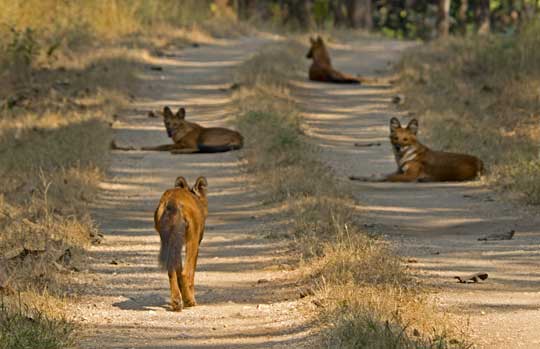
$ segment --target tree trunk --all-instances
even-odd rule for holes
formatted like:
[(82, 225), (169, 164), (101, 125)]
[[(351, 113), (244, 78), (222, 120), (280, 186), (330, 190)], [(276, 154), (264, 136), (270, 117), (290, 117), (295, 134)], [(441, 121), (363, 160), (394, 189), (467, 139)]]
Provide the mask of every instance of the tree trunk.
[(311, 0), (285, 0), (284, 2), (287, 6), (287, 17), (284, 22), (290, 22), (291, 19), (299, 25), (300, 29), (307, 30), (311, 30), (315, 25), (314, 19), (311, 12)]
[(490, 32), (490, 0), (477, 0), (475, 12), (477, 29), (478, 34), (486, 34)]
[(416, 0), (405, 0), (404, 3), (404, 10), (407, 15), (406, 17), (401, 20), (406, 23), (409, 22), (413, 25), (412, 26), (405, 25), (400, 26), (402, 30), (405, 38), (409, 38), (410, 36), (411, 26), (417, 27), (419, 26), (418, 20), (413, 18), (415, 17), (410, 15), (414, 12), (414, 9), (416, 5)]
[(252, 16), (254, 14), (255, 6), (255, 1), (257, 0), (237, 0), (237, 15), (240, 20), (249, 20)]
[(468, 0), (461, 0), (458, 12), (458, 14), (459, 30), (462, 35), (466, 35), (467, 33), (467, 24), (468, 4)]
[(347, 25), (347, 23), (346, 12), (344, 8), (344, 4), (343, 0), (336, 0), (334, 1), (330, 1), (330, 10), (333, 14), (334, 20), (334, 27), (343, 27)]
[(311, 0), (297, 0), (299, 10), (298, 13), (298, 18), (300, 25), (303, 29), (310, 30), (314, 28), (315, 24), (311, 9), (312, 5)]
[(451, 0), (438, 0), (438, 16), (437, 21), (438, 37), (445, 37), (449, 35), (450, 20), (449, 16)]
[(363, 28), (368, 30), (372, 30), (373, 24), (371, 9), (371, 0), (347, 0), (347, 11), (349, 22), (350, 28)]

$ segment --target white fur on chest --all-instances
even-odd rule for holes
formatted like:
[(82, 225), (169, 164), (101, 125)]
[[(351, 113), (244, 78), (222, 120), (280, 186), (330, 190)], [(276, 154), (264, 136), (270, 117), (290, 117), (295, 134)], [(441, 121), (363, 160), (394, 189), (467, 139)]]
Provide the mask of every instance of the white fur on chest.
[(395, 156), (400, 158), (398, 160), (398, 165), (401, 170), (401, 171), (406, 172), (409, 166), (408, 162), (414, 161), (417, 157), (418, 156), (417, 152), (417, 148), (414, 146), (408, 146), (403, 148), (403, 150), (402, 154)]

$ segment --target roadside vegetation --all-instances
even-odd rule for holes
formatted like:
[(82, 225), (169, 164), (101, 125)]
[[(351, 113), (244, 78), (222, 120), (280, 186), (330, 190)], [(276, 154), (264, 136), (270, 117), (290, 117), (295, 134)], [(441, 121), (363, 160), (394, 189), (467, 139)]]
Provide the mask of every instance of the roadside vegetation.
[(401, 76), (401, 87), (407, 98), (403, 107), (416, 112), (429, 139), (429, 144), (438, 149), (467, 152), (478, 156), (485, 162), (487, 169), (486, 180), (496, 188), (512, 192), (528, 203), (540, 205), (540, 157), (538, 140), (540, 136), (540, 48), (540, 21), (533, 21), (514, 34), (478, 36), (441, 40), (419, 48), (408, 54), (403, 60), (399, 68)]
[(4, 299), (0, 306), (0, 349), (25, 348), (41, 348), (46, 349), (69, 348), (74, 346), (76, 339), (73, 324), (58, 314), (58, 307), (51, 312), (45, 309), (39, 310), (34, 306), (30, 307), (19, 303), (7, 302)]
[(331, 171), (318, 158), (318, 149), (307, 142), (302, 133), (302, 118), (291, 94), (290, 81), (296, 78), (296, 72), (305, 70), (301, 59), (307, 48), (294, 41), (269, 45), (239, 67), (236, 80), (239, 87), (234, 96), (238, 110), (237, 126), (243, 134), (247, 134), (245, 152), (247, 167), (266, 191), (270, 201), (285, 204), (294, 226), (289, 233), (296, 249), (300, 251), (306, 275), (306, 283), (314, 292), (314, 297), (324, 334), (321, 339), (323, 346), (346, 348), (466, 348), (462, 336), (443, 315), (439, 314), (426, 299), (422, 288), (385, 241), (367, 235), (361, 228), (355, 213), (355, 204), (346, 187), (335, 179)]
[[(433, 20), (427, 23), (420, 14), (435, 12), (422, 0), (413, 9), (382, 3), (370, 10), (371, 1), (325, 1), (288, 1), (235, 1), (235, 10), (224, 0), (120, 0), (94, 1), (30, 0), (0, 0), (0, 273), (0, 347), (64, 348), (76, 343), (73, 324), (66, 317), (64, 298), (72, 275), (84, 269), (84, 249), (102, 238), (88, 211), (105, 171), (115, 115), (135, 97), (137, 72), (147, 68), (148, 57), (162, 55), (165, 50), (247, 33), (247, 26), (234, 20), (238, 17), (244, 20), (303, 30), (334, 27), (374, 29), (399, 37), (434, 38)], [(243, 64), (238, 71), (235, 98), (239, 110), (238, 127), (246, 135), (247, 167), (267, 190), (269, 200), (285, 204), (295, 225), (290, 234), (305, 263), (306, 281), (314, 290), (325, 332), (324, 343), (330, 347), (429, 348), (464, 347), (462, 336), (433, 308), (414, 279), (384, 241), (366, 235), (360, 228), (348, 191), (318, 159), (318, 150), (302, 137), (302, 118), (292, 96), (289, 83), (295, 70), (303, 70), (304, 47), (293, 41), (271, 46)], [(539, 94), (540, 24), (522, 26), (508, 18), (527, 18), (528, 8), (504, 8), (501, 1), (499, 23), (511, 23), (497, 30), (509, 32), (504, 36), (469, 37), (436, 42), (407, 56), (401, 66), (401, 82), (407, 97), (405, 106), (417, 112), (434, 147), (469, 152), (481, 157), (488, 166), (488, 180), (499, 187), (519, 193), (530, 203), (540, 203), (540, 164), (538, 149), (540, 99)], [(439, 36), (454, 32), (470, 32), (471, 24), (481, 29), (487, 20), (477, 2), (460, 2), (466, 5), (456, 28), (442, 27)], [(439, 12), (445, 21), (457, 16), (457, 6)]]
[(64, 297), (74, 289), (69, 285), (73, 275), (85, 269), (84, 251), (91, 243), (100, 243), (101, 235), (88, 211), (108, 164), (107, 160), (112, 134), (109, 126), (115, 122), (115, 115), (133, 99), (137, 87), (136, 73), (147, 68), (148, 57), (162, 55), (162, 50), (211, 41), (213, 37), (242, 34), (246, 28), (233, 24), (226, 8), (195, 0), (173, 1), (118, 0), (104, 1), (0, 0), (0, 187), (0, 293), (2, 297), (0, 308), (0, 348), (65, 348), (75, 343), (74, 327), (66, 317)]

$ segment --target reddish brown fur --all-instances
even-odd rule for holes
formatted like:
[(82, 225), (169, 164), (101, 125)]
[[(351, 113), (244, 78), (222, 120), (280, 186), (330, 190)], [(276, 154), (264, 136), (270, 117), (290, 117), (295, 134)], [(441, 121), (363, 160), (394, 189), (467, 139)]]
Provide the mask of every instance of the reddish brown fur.
[[(205, 221), (208, 214), (207, 183), (204, 177), (198, 178), (193, 188), (189, 188), (186, 181), (183, 177), (177, 177), (175, 184), (175, 188), (165, 191), (161, 198), (154, 215), (155, 230), (160, 234), (161, 246), (159, 258), (160, 263), (168, 273), (171, 295), (171, 306), (173, 310), (180, 311), (183, 306), (188, 307), (196, 305), (194, 294), (194, 280), (200, 242), (202, 241), (205, 225)], [(185, 243), (186, 249), (186, 258), (184, 267), (182, 263), (182, 248)]]
[(163, 112), (164, 122), (168, 136), (171, 137), (174, 143), (170, 144), (152, 147), (143, 147), (142, 150), (169, 151), (174, 154), (191, 153), (197, 153), (201, 152), (206, 153), (223, 152), (233, 150), (241, 149), (243, 145), (243, 137), (239, 132), (220, 127), (206, 128), (196, 123), (185, 120), (185, 108), (180, 108), (176, 114), (173, 114), (169, 107), (165, 107)]
[(470, 155), (437, 151), (432, 150), (417, 141), (418, 120), (414, 119), (405, 127), (401, 127), (400, 121), (396, 118), (392, 118), (390, 122), (390, 138), (398, 167), (396, 172), (379, 179), (362, 177), (350, 177), (351, 180), (374, 181), (401, 182), (412, 182), (416, 181), (429, 182), (461, 181), (474, 180), (483, 170), (484, 166), (482, 161), (476, 157)]
[(332, 66), (330, 56), (322, 39), (320, 36), (316, 39), (310, 38), (311, 48), (305, 57), (313, 59), (313, 61), (309, 69), (309, 79), (313, 81), (317, 81), (337, 83), (355, 83), (359, 84), (362, 82), (360, 78), (358, 78), (344, 74), (336, 70)]

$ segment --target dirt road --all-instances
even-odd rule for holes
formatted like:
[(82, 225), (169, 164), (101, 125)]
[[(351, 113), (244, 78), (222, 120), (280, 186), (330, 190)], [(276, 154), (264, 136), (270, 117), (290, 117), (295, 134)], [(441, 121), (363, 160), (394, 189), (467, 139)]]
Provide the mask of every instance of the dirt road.
[[(351, 182), (351, 189), (360, 203), (358, 209), (370, 230), (383, 234), (389, 239), (395, 241), (398, 251), (413, 262), (409, 265), (418, 270), (421, 278), (435, 289), (437, 303), (457, 317), (464, 330), (470, 333), (473, 341), (479, 348), (540, 348), (540, 222), (538, 218), (528, 214), (524, 210), (505, 203), (479, 183), (451, 184), (400, 184)], [(395, 162), (388, 142), (389, 118), (401, 115), (389, 101), (395, 92), (392, 87), (384, 83), (365, 86), (342, 86), (300, 81), (296, 90), (307, 119), (307, 133), (314, 142), (321, 145), (323, 158), (345, 182), (350, 174), (366, 176), (376, 173), (389, 173), (395, 170)], [(363, 40), (349, 45), (330, 46), (334, 65), (347, 73), (374, 76), (377, 71), (386, 67), (388, 61), (394, 61), (408, 44), (377, 40)], [(485, 270), (490, 278), (482, 284), (457, 284), (452, 276), (472, 273)], [(502, 233), (514, 229), (517, 233), (511, 241), (481, 242), (476, 239), (491, 233)], [(380, 142), (382, 146), (354, 147), (355, 142)], [(420, 139), (422, 139), (422, 123), (420, 119)]]
[[(278, 211), (262, 205), (260, 197), (241, 170), (238, 152), (216, 154), (174, 155), (167, 153), (133, 151), (129, 152), (114, 151), (108, 181), (102, 184), (102, 192), (95, 208), (95, 218), (106, 235), (103, 244), (92, 248), (88, 276), (92, 283), (87, 285), (75, 310), (76, 318), (84, 332), (83, 348), (268, 348), (301, 347), (309, 335), (307, 319), (297, 310), (299, 303), (294, 274), (288, 260), (287, 246), (265, 238), (265, 234), (283, 229)], [(231, 114), (229, 87), (235, 67), (264, 43), (264, 39), (241, 39), (214, 45), (169, 52), (167, 57), (147, 63), (162, 66), (162, 71), (149, 70), (140, 76), (142, 88), (131, 109), (121, 115), (114, 126), (117, 145), (141, 147), (168, 143), (162, 121), (146, 117), (146, 110), (160, 109), (165, 105), (187, 108), (187, 119), (209, 126), (225, 126)], [(156, 266), (160, 240), (153, 228), (153, 212), (163, 191), (171, 187), (179, 174), (185, 176), (190, 184), (200, 175), (206, 176), (209, 184), (209, 217), (201, 249), (196, 277), (196, 296), (199, 306), (178, 313), (169, 311), (168, 276)]]
[[(283, 229), (278, 211), (262, 205), (258, 194), (241, 171), (237, 153), (174, 156), (167, 153), (137, 152), (115, 152), (112, 159), (110, 180), (104, 183), (101, 197), (95, 209), (96, 216), (106, 236), (103, 244), (92, 249), (88, 278), (95, 281), (86, 287), (76, 311), (78, 320), (87, 333), (82, 345), (87, 348), (224, 348), (301, 347), (310, 337), (310, 324), (297, 309), (300, 305), (285, 245), (265, 239), (263, 234)], [(540, 348), (540, 276), (538, 219), (515, 207), (504, 203), (479, 183), (460, 184), (381, 184), (349, 183), (360, 204), (358, 209), (370, 230), (381, 233), (396, 243), (398, 251), (412, 261), (411, 265), (434, 291), (437, 303), (459, 319), (479, 348)], [(163, 71), (149, 71), (141, 77), (144, 86), (131, 110), (123, 114), (115, 125), (117, 144), (138, 146), (160, 144), (168, 142), (160, 120), (147, 118), (143, 111), (168, 106), (187, 106), (188, 118), (209, 125), (225, 125), (231, 115), (229, 93), (223, 89), (230, 84), (233, 67), (262, 45), (262, 39), (242, 39), (217, 45), (172, 52), (173, 56), (153, 62), (163, 66)], [(321, 156), (345, 182), (350, 174), (363, 175), (391, 172), (395, 166), (387, 139), (389, 118), (401, 115), (390, 102), (394, 88), (383, 83), (360, 87), (323, 84), (297, 81), (297, 95), (306, 114), (307, 133), (322, 149)], [(199, 174), (209, 177), (210, 213), (196, 279), (199, 306), (176, 313), (168, 311), (168, 288), (166, 275), (157, 268), (158, 235), (152, 229), (152, 214), (160, 194), (171, 185), (178, 174), (192, 182)], [(372, 75), (386, 68), (388, 61), (395, 61), (408, 44), (365, 39), (350, 45), (331, 46), (334, 63), (342, 71)], [(457, 284), (452, 277), (477, 271), (488, 271), (490, 279), (480, 284)], [(484, 243), (476, 240), (489, 233), (506, 231), (516, 229), (514, 240)], [(355, 141), (381, 142), (381, 146), (362, 148), (352, 146)]]

